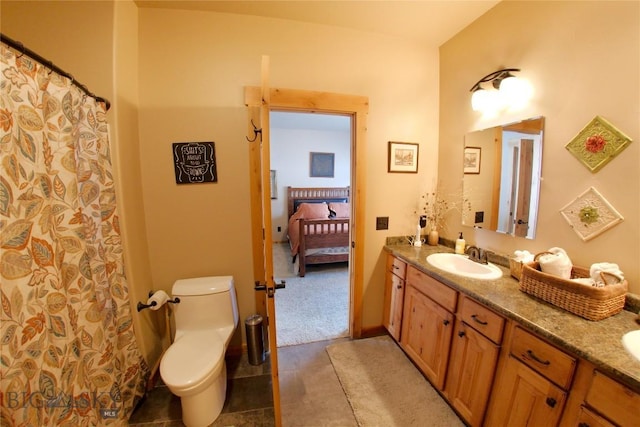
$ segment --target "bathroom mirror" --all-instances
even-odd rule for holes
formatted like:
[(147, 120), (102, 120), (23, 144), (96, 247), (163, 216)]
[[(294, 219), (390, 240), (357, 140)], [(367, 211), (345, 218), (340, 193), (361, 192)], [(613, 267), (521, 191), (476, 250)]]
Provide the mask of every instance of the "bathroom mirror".
[(544, 117), (536, 117), (525, 120), (465, 134), (464, 157), (463, 198), (468, 202), (469, 209), (463, 209), (462, 219), (463, 225), (473, 226), (519, 237), (534, 239), (536, 230), (541, 176)]

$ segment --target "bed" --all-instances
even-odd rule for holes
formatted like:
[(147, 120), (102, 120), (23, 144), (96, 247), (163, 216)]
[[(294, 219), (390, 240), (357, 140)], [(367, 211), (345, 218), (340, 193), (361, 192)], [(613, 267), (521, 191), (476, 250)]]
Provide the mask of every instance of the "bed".
[(306, 273), (306, 266), (312, 264), (320, 264), (342, 262), (348, 262), (350, 241), (349, 233), (350, 211), (349, 187), (301, 188), (288, 187), (288, 228), (287, 233), (291, 250), (292, 262), (295, 263), (297, 256), (299, 263), (299, 276), (304, 277)]

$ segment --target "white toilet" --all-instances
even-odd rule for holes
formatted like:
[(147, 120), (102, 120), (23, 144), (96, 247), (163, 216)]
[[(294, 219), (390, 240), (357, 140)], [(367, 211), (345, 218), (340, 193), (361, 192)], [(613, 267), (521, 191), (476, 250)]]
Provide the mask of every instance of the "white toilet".
[(232, 276), (213, 276), (178, 280), (173, 285), (172, 296), (179, 299), (179, 303), (172, 304), (176, 328), (174, 342), (163, 355), (160, 365), (161, 377), (172, 393), (181, 398), (183, 423), (188, 427), (200, 427), (210, 425), (220, 414), (225, 400), (227, 380), (225, 357), (226, 349), (239, 320), (236, 295)]

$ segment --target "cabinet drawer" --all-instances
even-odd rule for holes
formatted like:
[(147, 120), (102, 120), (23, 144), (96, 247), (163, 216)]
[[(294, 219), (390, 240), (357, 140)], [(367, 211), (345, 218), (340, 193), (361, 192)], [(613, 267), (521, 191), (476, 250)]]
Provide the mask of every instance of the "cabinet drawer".
[(459, 317), (467, 324), (497, 344), (501, 344), (505, 322), (506, 319), (468, 297), (465, 296), (461, 298), (459, 313)]
[(525, 331), (519, 327), (515, 327), (510, 350), (512, 355), (559, 386), (566, 390), (570, 386), (576, 366), (576, 359), (570, 356), (539, 338)]
[(454, 312), (457, 304), (457, 291), (418, 270), (412, 266), (407, 267), (407, 274), (406, 283), (426, 295), (433, 300), (449, 311)]
[(623, 426), (637, 425), (639, 421), (640, 395), (623, 385), (595, 370), (593, 379), (585, 400), (589, 406), (608, 418), (616, 424)]
[(392, 255), (388, 255), (387, 260), (387, 270), (391, 272), (400, 278), (405, 280), (407, 264), (403, 261), (396, 257)]
[(592, 412), (584, 406), (581, 406), (577, 424), (578, 427), (614, 427), (616, 426), (605, 419)]

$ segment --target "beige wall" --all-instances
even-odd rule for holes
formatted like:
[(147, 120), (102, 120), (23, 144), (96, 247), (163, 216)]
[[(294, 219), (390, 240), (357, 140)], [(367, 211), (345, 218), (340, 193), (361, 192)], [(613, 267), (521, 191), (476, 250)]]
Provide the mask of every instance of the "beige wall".
[[(541, 194), (538, 231), (535, 240), (526, 240), (464, 227), (466, 242), (510, 255), (516, 248), (539, 252), (555, 246), (566, 248), (575, 265), (587, 266), (602, 261), (616, 262), (626, 274), (632, 292), (640, 294), (640, 120), (640, 2), (542, 2), (506, 1), (498, 5), (442, 46), (440, 50), (440, 147), (439, 164), (440, 176), (451, 188), (460, 185), (462, 148), (465, 133), (494, 125), (499, 121), (509, 122), (533, 116), (545, 115), (545, 127)], [(481, 77), (502, 67), (522, 68), (520, 76), (531, 80), (535, 93), (530, 105), (523, 111), (487, 121), (471, 110), (469, 88)], [(563, 147), (596, 115), (604, 117), (635, 141), (597, 173), (593, 174)], [(591, 186), (595, 187), (625, 218), (623, 222), (590, 241), (584, 243), (568, 225), (558, 211)], [(459, 218), (451, 218), (450, 224), (459, 224)]]
[(113, 6), (110, 1), (101, 2), (45, 1), (3, 1), (0, 7), (0, 28), (2, 33), (13, 39), (21, 42), (28, 48), (50, 60), (56, 65), (72, 75), (96, 94), (112, 101), (113, 95), (112, 69), (113, 65), (113, 29), (114, 19)]
[[(146, 302), (149, 292), (157, 290), (151, 278), (151, 269), (149, 261), (145, 214), (141, 182), (139, 129), (138, 118), (139, 99), (138, 34), (138, 7), (131, 1), (114, 1), (114, 68), (113, 73), (115, 94), (112, 132), (115, 136), (113, 154), (118, 186), (119, 204), (128, 281), (130, 285), (130, 294), (134, 307), (139, 301)], [(170, 333), (166, 331), (165, 308), (157, 311), (145, 310), (140, 312), (134, 311), (133, 318), (138, 340), (146, 359), (152, 368), (158, 363), (163, 351), (170, 343)]]
[[(420, 188), (434, 179), (437, 159), (437, 111), (438, 85), (437, 48), (428, 49), (399, 39), (329, 27), (280, 20), (205, 12), (149, 9), (140, 9), (140, 123), (142, 180), (153, 280), (155, 287), (169, 290), (175, 279), (194, 276), (231, 274), (236, 278), (241, 319), (255, 311), (251, 266), (248, 149), (245, 137), (247, 113), (243, 104), (243, 86), (260, 84), (260, 61), (263, 54), (270, 55), (270, 82), (272, 87), (323, 91), (369, 96), (370, 105), (365, 163), (367, 172), (366, 240), (363, 327), (381, 325), (384, 269), (382, 251), (386, 236), (411, 233), (416, 219), (412, 215)], [(176, 185), (171, 154), (172, 142), (215, 141), (219, 180), (216, 184)], [(387, 144), (389, 140), (420, 143), (420, 175), (387, 174)], [(375, 216), (390, 216), (389, 232), (375, 230)]]
[[(247, 116), (243, 103), (243, 86), (260, 84), (260, 61), (263, 54), (271, 55), (271, 85), (277, 87), (326, 91), (369, 96), (370, 104), (366, 155), (367, 185), (365, 270), (363, 327), (381, 325), (384, 265), (381, 250), (387, 236), (412, 233), (415, 220), (413, 212), (419, 194), (434, 182), (437, 164), (438, 50), (379, 35), (285, 21), (202, 12), (139, 10), (130, 2), (76, 2), (2, 1), (2, 31), (65, 69), (96, 93), (112, 101), (109, 117), (128, 280), (133, 304), (145, 300), (148, 290), (169, 289), (177, 278), (203, 275), (234, 274), (242, 319), (255, 311), (251, 270), (249, 227), (248, 150), (244, 137)], [(174, 180), (170, 149), (172, 141), (215, 141), (219, 178), (218, 184), (177, 186)], [(162, 320), (155, 311), (133, 312), (142, 353), (153, 368), (161, 355)], [(387, 141), (420, 142), (419, 174), (387, 174)], [(375, 216), (390, 216), (389, 231), (375, 231)]]

